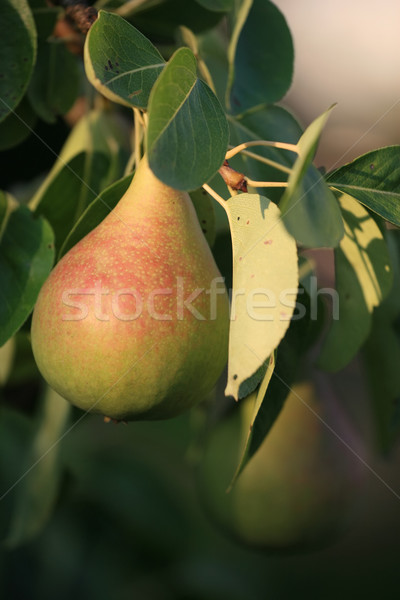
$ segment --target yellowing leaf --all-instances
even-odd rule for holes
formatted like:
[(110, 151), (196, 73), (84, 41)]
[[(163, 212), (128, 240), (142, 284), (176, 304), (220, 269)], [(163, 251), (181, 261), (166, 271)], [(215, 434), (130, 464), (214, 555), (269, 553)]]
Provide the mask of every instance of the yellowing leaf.
[(390, 291), (393, 279), (387, 247), (380, 229), (364, 207), (353, 198), (344, 194), (339, 199), (345, 224), (345, 234), (335, 252), (336, 286), (339, 298), (334, 300), (333, 321), (319, 360), (319, 365), (326, 370), (336, 371), (344, 367), (355, 355), (368, 336), (371, 328), (371, 318), (374, 307), (378, 306)]
[(227, 209), (232, 235), (234, 265), (229, 350), (227, 394), (237, 399), (248, 395), (253, 391), (265, 373), (265, 364), (268, 358), (281, 341), (290, 323), (294, 308), (298, 289), (298, 270), (297, 251), (295, 241), (288, 233), (281, 219), (281, 215), (277, 206), (266, 198), (255, 194), (240, 194), (227, 201)]

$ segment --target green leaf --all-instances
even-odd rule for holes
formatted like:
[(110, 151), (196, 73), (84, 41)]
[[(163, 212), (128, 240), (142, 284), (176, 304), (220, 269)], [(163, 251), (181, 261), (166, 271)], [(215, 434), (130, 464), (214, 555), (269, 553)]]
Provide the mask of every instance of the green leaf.
[(8, 115), (0, 124), (0, 151), (15, 147), (24, 141), (32, 133), (37, 121), (37, 117), (35, 112), (32, 108), (25, 95), (20, 103), (13, 112)]
[(211, 11), (222, 12), (227, 12), (231, 10), (234, 6), (236, 0), (196, 0), (200, 5), (207, 9)]
[(335, 268), (338, 299), (333, 301), (333, 321), (323, 346), (318, 363), (321, 368), (331, 371), (337, 371), (343, 368), (355, 355), (367, 338), (371, 328), (371, 318), (374, 307), (378, 306), (390, 291), (393, 281), (390, 259), (385, 241), (379, 228), (366, 209), (350, 196), (344, 195), (339, 198), (345, 223), (345, 234), (339, 246), (335, 251)]
[[(296, 145), (302, 133), (301, 127), (293, 116), (282, 107), (274, 105), (263, 105), (238, 117), (228, 117), (231, 128), (230, 141), (232, 145), (238, 145), (244, 142), (260, 140), (278, 141)], [(242, 153), (230, 160), (231, 166), (255, 180), (260, 181), (287, 181), (288, 174), (255, 159), (248, 157)], [(296, 157), (295, 153), (277, 148), (261, 146), (249, 147), (250, 152), (267, 160), (277, 162), (288, 169), (292, 168)], [(276, 201), (282, 196), (283, 189), (268, 189), (268, 195), (271, 200)]]
[(237, 14), (229, 50), (230, 65), (227, 92), (227, 105), (232, 113), (241, 113), (257, 105), (276, 102), (286, 93), (291, 83), (293, 71), (293, 45), (291, 35), (284, 17), (275, 5), (267, 0), (244, 0)]
[(36, 66), (29, 86), (28, 97), (33, 107), (40, 118), (49, 123), (54, 123), (57, 117), (66, 113), (72, 106), (78, 95), (80, 82), (80, 73), (77, 61), (77, 57), (72, 55), (63, 44), (51, 42), (44, 42), (39, 45)]
[(21, 475), (21, 480), (18, 484), (15, 510), (10, 525), (10, 531), (4, 544), (10, 548), (14, 548), (28, 541), (39, 533), (51, 515), (59, 490), (61, 479), (60, 442), (65, 434), (72, 406), (52, 390), (48, 388), (43, 404), (25, 466), (24, 471)]
[(27, 0), (2, 0), (0, 7), (0, 122), (4, 120), (10, 112), (16, 108), (21, 100), (27, 88), (32, 72), (36, 57), (36, 48), (37, 44), (35, 24)]
[(48, 223), (42, 218), (35, 218), (29, 209), (25, 207), (20, 207), (11, 213), (0, 243), (0, 346), (4, 344), (23, 324), (32, 310), (40, 289), (49, 273), (54, 261), (54, 239), (52, 230)]
[(128, 145), (127, 138), (111, 112), (100, 110), (92, 110), (81, 118), (72, 130), (59, 155), (50, 172), (30, 202), (31, 208), (36, 208), (40, 202), (42, 197), (53, 180), (66, 166), (73, 158), (85, 151), (89, 156), (95, 152), (108, 156), (110, 161), (109, 171), (102, 175), (101, 188), (122, 176), (122, 164), (125, 160), (124, 148)]
[(212, 247), (215, 241), (216, 235), (216, 222), (214, 208), (214, 202), (207, 192), (201, 188), (190, 193), (190, 197), (193, 203), (203, 233), (210, 247)]
[(269, 359), (266, 372), (260, 385), (257, 390), (251, 394), (251, 399), (249, 398), (248, 403), (253, 405), (251, 412), (247, 413), (249, 418), (244, 429), (247, 431), (242, 448), (241, 453), (237, 467), (227, 491), (230, 491), (242, 471), (247, 463), (250, 457), (249, 455), (254, 425), (265, 396), (273, 374), (275, 366), (275, 357), (273, 353)]
[(44, 216), (50, 223), (54, 231), (56, 250), (58, 252), (71, 229), (87, 207), (97, 196), (101, 187), (103, 177), (109, 166), (109, 161), (105, 155), (97, 152), (90, 154), (83, 152), (71, 159), (65, 166), (52, 180), (44, 192), (34, 214)]
[(369, 152), (331, 173), (327, 177), (327, 183), (337, 190), (351, 195), (368, 208), (388, 221), (400, 227), (400, 146), (390, 146)]
[(97, 90), (112, 101), (131, 107), (146, 108), (151, 90), (155, 82), (165, 65), (165, 61), (157, 50), (145, 36), (120, 16), (100, 10), (98, 18), (90, 29), (86, 38), (84, 52), (86, 73), (89, 80)]
[(331, 107), (311, 124), (302, 135), (298, 143), (298, 156), (288, 180), (288, 185), (281, 199), (280, 206), (285, 224), (288, 230), (299, 243), (308, 247), (336, 247), (342, 238), (344, 233), (343, 222), (338, 204), (334, 195), (329, 189), (323, 177), (312, 163), (321, 133), (333, 107)]
[(74, 226), (65, 240), (59, 253), (59, 259), (91, 231), (100, 224), (109, 213), (117, 204), (127, 189), (132, 179), (133, 174), (130, 174), (117, 181), (100, 193), (97, 197), (86, 209)]
[[(162, 44), (176, 44), (176, 31), (179, 26), (183, 25), (190, 29), (196, 34), (203, 31), (207, 31), (215, 27), (222, 18), (223, 13), (207, 10), (195, 1), (181, 0), (151, 0), (139, 5), (134, 13), (130, 10), (128, 15), (127, 5), (120, 8), (120, 14), (129, 18), (142, 33)], [(124, 7), (127, 14), (122, 14)]]
[[(266, 198), (253, 194), (240, 194), (227, 201), (227, 211), (231, 229), (233, 249), (233, 281), (228, 369), (228, 379), (226, 394), (237, 399), (249, 394), (258, 384), (265, 371), (260, 370), (280, 342), (289, 326), (293, 312), (298, 288), (298, 270), (297, 251), (295, 241), (287, 232), (281, 219), (278, 207)], [(252, 376), (259, 371), (258, 379)], [(253, 377), (250, 385), (248, 380)]]
[(192, 190), (198, 188), (215, 174), (223, 162), (228, 144), (228, 127), (224, 113), (216, 97), (204, 82), (196, 77), (196, 61), (192, 52), (187, 48), (181, 48), (175, 52), (153, 89), (149, 100), (149, 120), (147, 134), (147, 151), (150, 166), (156, 176), (168, 185), (177, 189)]
[(58, 18), (63, 10), (58, 6), (50, 6), (47, 4), (47, 0), (29, 0), (30, 7), (34, 18), (38, 37), (40, 39), (47, 39), (52, 33)]
[(2, 386), (6, 383), (12, 367), (15, 354), (15, 338), (13, 337), (8, 339), (6, 343), (0, 347), (0, 386)]
[(119, 178), (122, 173), (124, 137), (117, 126), (112, 114), (105, 111), (94, 110), (80, 120), (71, 133), (51, 171), (31, 201), (30, 206), (35, 209), (36, 213), (45, 215), (55, 229), (57, 250), (59, 250), (69, 232), (88, 205), (94, 200), (101, 190), (114, 180)]
[(13, 210), (18, 207), (17, 201), (8, 193), (0, 190), (0, 241), (6, 228), (9, 217)]
[(370, 335), (363, 349), (363, 355), (365, 370), (371, 393), (372, 408), (374, 416), (373, 422), (375, 438), (380, 451), (387, 453), (391, 450), (399, 435), (399, 427), (395, 420), (400, 398), (400, 339), (394, 330), (393, 325), (382, 322), (374, 316)]
[(0, 499), (1, 503), (0, 520), (0, 539), (3, 542), (9, 531), (10, 522), (14, 509), (15, 496), (16, 489), (15, 482), (23, 471), (29, 440), (32, 434), (32, 419), (20, 411), (6, 407), (3, 401), (0, 406)]
[(389, 294), (374, 311), (371, 332), (363, 348), (362, 355), (365, 365), (365, 371), (370, 387), (372, 408), (374, 416), (373, 423), (376, 441), (380, 450), (387, 454), (392, 448), (397, 439), (400, 432), (400, 425), (397, 421), (400, 398), (400, 339), (399, 332), (394, 328), (400, 314), (400, 237), (398, 231), (386, 231), (386, 239), (392, 264), (394, 282)]

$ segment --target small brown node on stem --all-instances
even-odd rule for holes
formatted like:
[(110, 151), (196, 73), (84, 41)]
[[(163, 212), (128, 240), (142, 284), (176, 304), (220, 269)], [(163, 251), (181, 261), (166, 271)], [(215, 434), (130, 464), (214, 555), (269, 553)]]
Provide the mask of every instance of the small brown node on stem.
[(247, 182), (245, 176), (241, 173), (237, 171), (230, 167), (228, 162), (229, 161), (225, 160), (222, 166), (219, 170), (221, 176), (229, 187), (233, 189), (242, 191), (243, 192), (247, 192)]

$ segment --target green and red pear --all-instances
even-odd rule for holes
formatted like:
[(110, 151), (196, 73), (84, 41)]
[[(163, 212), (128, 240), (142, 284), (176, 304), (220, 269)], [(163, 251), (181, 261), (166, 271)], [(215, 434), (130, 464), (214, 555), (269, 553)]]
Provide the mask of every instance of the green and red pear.
[(174, 416), (196, 404), (213, 388), (227, 361), (229, 322), (229, 304), (225, 286), (201, 229), (189, 195), (169, 187), (154, 177), (145, 156), (141, 161), (128, 190), (107, 217), (60, 260), (41, 289), (33, 314), (32, 325), (32, 345), (35, 358), (42, 375), (59, 394), (83, 410), (100, 413), (117, 420), (144, 419), (161, 419)]

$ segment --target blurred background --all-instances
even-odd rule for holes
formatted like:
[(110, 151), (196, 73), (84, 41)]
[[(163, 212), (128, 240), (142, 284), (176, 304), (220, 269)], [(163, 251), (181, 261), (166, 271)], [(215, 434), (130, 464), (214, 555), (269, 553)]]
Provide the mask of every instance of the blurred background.
[[(398, 563), (400, 552), (400, 447), (384, 458), (377, 451), (371, 424), (370, 403), (362, 384), (363, 374), (357, 361), (329, 381), (351, 424), (350, 442), (364, 458), (366, 483), (355, 521), (348, 534), (328, 548), (306, 554), (279, 556), (260, 554), (228, 540), (206, 517), (199, 502), (193, 470), (193, 433), (204, 418), (199, 411), (162, 423), (104, 424), (100, 417), (82, 417), (75, 412), (76, 425), (68, 433), (57, 458), (63, 466), (59, 491), (53, 501), (51, 484), (47, 479), (49, 504), (42, 507), (43, 520), (52, 515), (40, 533), (19, 547), (10, 540), (0, 548), (0, 596), (6, 600), (88, 599), (105, 600), (281, 600), (296, 598), (318, 599), (393, 598), (398, 586)], [(296, 55), (293, 85), (283, 102), (305, 126), (334, 102), (339, 102), (324, 132), (315, 164), (332, 169), (375, 147), (400, 143), (400, 7), (399, 0), (365, 1), (276, 0), (292, 31)], [(25, 453), (33, 435), (37, 396), (45, 394), (37, 377), (27, 338), (22, 334), (17, 341), (18, 371), (14, 371), (1, 391), (0, 448), (0, 532), (3, 540), (11, 527), (18, 533), (14, 507), (25, 480), (17, 481), (27, 468)], [(45, 171), (54, 159), (35, 138), (30, 138), (27, 152), (35, 156), (36, 165), (26, 164), (22, 177), (29, 181), (41, 160)], [(39, 133), (58, 152), (69, 129), (61, 119), (57, 129), (39, 123)], [(19, 175), (18, 149), (14, 149), (3, 180), (15, 181)], [(22, 506), (19, 515), (30, 511), (32, 507)]]
[(379, 4), (371, 0), (354, 0), (350, 3), (343, 0), (319, 2), (315, 0), (303, 0), (299, 3), (288, 0), (274, 1), (286, 18), (294, 40), (295, 56), (295, 68), (292, 86), (284, 101), (306, 125), (335, 102), (337, 106), (331, 115), (323, 134), (316, 162), (323, 165), (329, 171), (374, 148), (399, 143), (400, 133), (400, 39), (397, 31), (400, 20), (400, 4), (395, 0), (385, 0)]

